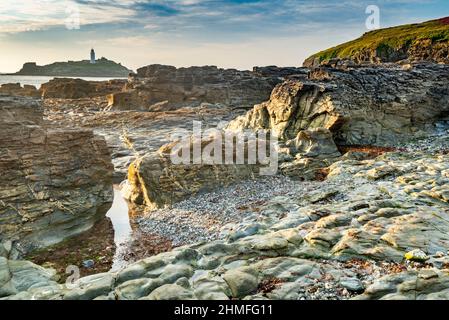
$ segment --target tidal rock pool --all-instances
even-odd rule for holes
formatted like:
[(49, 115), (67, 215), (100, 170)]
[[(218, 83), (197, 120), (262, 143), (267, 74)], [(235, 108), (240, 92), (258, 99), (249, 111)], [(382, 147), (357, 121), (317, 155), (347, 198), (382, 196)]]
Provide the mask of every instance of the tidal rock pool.
[(111, 270), (117, 270), (125, 266), (126, 262), (123, 258), (127, 243), (131, 240), (133, 232), (130, 221), (128, 204), (122, 195), (121, 190), (119, 186), (114, 186), (114, 200), (112, 206), (108, 212), (106, 216), (111, 220), (113, 226), (114, 232), (114, 241), (116, 249)]

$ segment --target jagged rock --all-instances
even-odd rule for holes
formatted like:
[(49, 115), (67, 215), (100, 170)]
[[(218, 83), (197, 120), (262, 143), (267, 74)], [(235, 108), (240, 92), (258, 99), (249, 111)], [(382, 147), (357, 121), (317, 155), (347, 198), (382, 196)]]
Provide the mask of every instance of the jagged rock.
[(40, 91), (44, 99), (51, 98), (76, 99), (90, 97), (105, 96), (116, 92), (120, 92), (126, 83), (126, 80), (113, 80), (100, 82), (94, 81), (88, 81), (80, 79), (64, 78), (55, 78), (46, 83), (42, 84)]
[[(267, 154), (271, 163), (248, 163), (248, 141), (244, 142), (242, 157), (243, 161), (240, 165), (235, 163), (237, 147), (231, 150), (233, 157), (231, 163), (225, 164), (226, 146), (227, 137), (233, 137), (239, 134), (231, 131), (224, 131), (219, 134), (219, 146), (221, 154), (218, 159), (209, 159), (214, 163), (208, 163), (203, 154), (198, 163), (194, 163), (193, 146), (196, 142), (203, 153), (207, 146), (211, 146), (217, 137), (204, 138), (201, 140), (189, 139), (185, 147), (181, 147), (183, 142), (170, 143), (164, 146), (157, 152), (150, 153), (132, 163), (128, 171), (128, 183), (125, 196), (133, 203), (145, 205), (152, 208), (159, 208), (173, 204), (201, 192), (207, 192), (238, 181), (255, 177), (266, 174), (260, 170), (274, 169), (273, 174), (277, 172), (279, 157), (274, 152), (275, 146), (266, 140), (267, 148), (271, 148)], [(300, 132), (296, 138), (286, 142), (286, 152), (294, 161), (281, 163), (280, 170), (283, 174), (304, 179), (315, 179), (318, 170), (328, 166), (340, 156), (329, 130), (320, 128)], [(174, 163), (171, 156), (175, 149), (179, 151), (183, 149), (189, 151), (191, 162), (179, 164)], [(259, 142), (263, 140), (263, 136), (258, 136)]]
[(2, 129), (0, 133), (0, 171), (4, 177), (0, 183), (0, 241), (13, 240), (15, 249), (20, 253), (25, 253), (33, 249), (50, 245), (89, 229), (97, 221), (104, 216), (111, 204), (113, 195), (112, 184), (112, 173), (113, 169), (110, 158), (110, 154), (104, 139), (96, 136), (90, 130), (74, 129), (61, 129), (45, 123), (42, 118), (42, 107), (35, 99), (2, 97), (0, 101), (0, 122)]
[(24, 85), (23, 87), (18, 83), (11, 83), (9, 84), (5, 84), (1, 85), (0, 90), (0, 94), (2, 94), (10, 96), (22, 96), (29, 97), (40, 98), (41, 94), (36, 88), (35, 86), (29, 85)]
[(337, 144), (391, 145), (412, 137), (421, 135), (439, 119), (446, 117), (449, 111), (449, 66), (432, 64), (419, 64), (407, 71), (400, 68), (368, 67), (344, 71), (332, 69), (325, 69), (328, 74), (325, 81), (311, 80), (304, 81), (296, 80), (287, 80), (274, 89), (269, 101), (255, 106), (247, 115), (237, 118), (228, 127), (233, 130), (239, 130), (247, 128), (271, 130), (285, 140), (294, 139), (300, 131), (315, 128), (325, 128), (331, 131)]
[(295, 139), (286, 142), (286, 146), (290, 147), (290, 151), (291, 155), (302, 158), (317, 158), (324, 159), (335, 158), (341, 156), (333, 140), (332, 133), (328, 129), (320, 128), (315, 128), (315, 129), (300, 131)]
[(306, 68), (288, 67), (266, 66), (264, 67), (254, 67), (253, 69), (253, 73), (265, 77), (274, 77), (285, 78), (291, 76), (302, 76), (306, 77), (309, 69)]
[(167, 107), (195, 106), (204, 102), (209, 103), (220, 103), (224, 105), (242, 108), (248, 108), (257, 103), (267, 100), (274, 86), (281, 81), (277, 76), (262, 76), (249, 71), (240, 71), (233, 69), (220, 69), (214, 66), (182, 68), (178, 69), (172, 66), (158, 65), (150, 65), (137, 70), (137, 74), (131, 76), (125, 90), (120, 93), (112, 94), (109, 98), (109, 103), (111, 110), (147, 110), (153, 105), (167, 100)]

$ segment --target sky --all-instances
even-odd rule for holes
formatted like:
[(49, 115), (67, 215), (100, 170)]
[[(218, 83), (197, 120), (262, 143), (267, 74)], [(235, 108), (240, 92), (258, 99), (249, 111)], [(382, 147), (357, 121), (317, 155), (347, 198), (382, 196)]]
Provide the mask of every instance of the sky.
[(36, 62), (41, 65), (59, 61), (88, 59), (91, 47), (95, 49), (98, 57), (104, 57), (119, 62), (133, 70), (146, 65), (158, 63), (178, 66), (211, 65), (228, 68), (249, 69), (257, 65), (300, 66), (305, 58), (319, 51), (353, 39), (368, 31), (365, 23), (370, 14), (365, 13), (368, 5), (376, 5), (380, 11), (380, 28), (409, 23), (421, 22), (449, 16), (449, 0), (340, 0), (334, 1), (314, 0), (90, 0), (0, 0), (0, 72), (17, 72), (24, 62)]

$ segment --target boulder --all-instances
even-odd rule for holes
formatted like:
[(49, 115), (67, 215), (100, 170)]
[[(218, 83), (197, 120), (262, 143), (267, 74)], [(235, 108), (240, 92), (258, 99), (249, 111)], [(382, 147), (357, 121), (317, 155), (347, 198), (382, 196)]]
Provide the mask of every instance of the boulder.
[(126, 80), (114, 80), (98, 82), (96, 81), (88, 81), (80, 79), (64, 78), (56, 78), (46, 83), (42, 84), (40, 91), (44, 99), (52, 98), (71, 99), (75, 99), (91, 97), (105, 96), (115, 92), (120, 92), (126, 83)]
[(223, 280), (224, 279), (228, 285), (232, 293), (233, 297), (238, 298), (244, 298), (245, 296), (255, 292), (257, 290), (259, 282), (257, 277), (257, 273), (255, 270), (248, 267), (227, 271), (223, 276)]
[[(333, 140), (331, 132), (326, 129), (320, 128), (298, 132), (297, 138), (284, 142), (285, 148), (279, 148), (277, 140), (267, 140), (270, 136), (263, 132), (234, 132), (230, 130), (220, 131), (216, 130), (217, 135), (202, 138), (190, 137), (186, 140), (169, 143), (161, 147), (158, 152), (149, 153), (133, 162), (130, 166), (128, 172), (128, 181), (125, 197), (134, 203), (155, 209), (176, 203), (198, 193), (206, 192), (241, 181), (257, 177), (261, 175), (272, 175), (278, 173), (278, 167), (283, 174), (296, 178), (312, 180), (316, 179), (319, 170), (328, 166), (337, 160), (340, 154)], [(248, 152), (257, 150), (251, 147), (257, 143), (264, 143), (266, 148), (266, 159), (262, 159), (259, 152), (254, 152), (254, 161), (250, 161)], [(189, 162), (178, 163), (173, 158), (173, 154), (180, 156), (183, 152), (189, 154)], [(232, 149), (228, 149), (229, 143), (236, 137), (241, 137), (242, 143), (240, 150), (233, 141)], [(199, 147), (201, 153), (197, 158), (193, 151), (195, 145)], [(249, 133), (255, 134), (256, 140), (250, 139)], [(208, 147), (213, 146), (216, 142), (214, 149), (206, 152)], [(214, 157), (217, 151), (218, 158)]]
[(113, 168), (109, 151), (104, 139), (94, 135), (92, 131), (81, 129), (62, 129), (45, 123), (42, 119), (42, 109), (38, 101), (25, 98), (0, 97), (0, 122), (2, 129), (0, 133), (0, 170), (4, 178), (0, 181), (0, 241), (12, 240), (16, 251), (24, 254), (36, 248), (52, 245), (66, 238), (87, 230), (93, 226), (96, 221), (103, 217), (111, 205), (113, 196), (112, 181)]
[[(176, 141), (162, 146), (157, 152), (149, 153), (133, 162), (130, 166), (128, 172), (128, 185), (125, 192), (125, 197), (135, 204), (143, 204), (151, 208), (159, 208), (176, 203), (200, 192), (207, 192), (245, 179), (249, 179), (259, 174), (262, 167), (260, 163), (248, 164), (247, 161), (241, 164), (234, 163), (224, 164), (224, 159), (226, 152), (225, 134), (219, 141), (219, 147), (222, 153), (217, 162), (213, 162), (218, 159), (209, 159), (213, 161), (209, 163), (204, 159), (204, 151), (207, 146), (213, 144), (217, 137), (198, 139), (193, 138), (186, 141)], [(178, 154), (184, 147), (190, 155), (190, 162), (175, 163), (172, 158), (173, 154)], [(202, 158), (196, 158), (192, 151), (195, 144), (201, 145)], [(236, 148), (232, 148), (232, 158), (236, 159)], [(248, 144), (244, 143), (244, 154), (248, 153)], [(277, 168), (277, 158), (275, 164)]]
[(341, 155), (336, 146), (333, 139), (332, 134), (328, 129), (322, 128), (317, 128), (313, 129), (300, 131), (295, 139), (287, 141), (286, 144), (290, 149), (291, 154), (301, 158), (319, 158), (323, 159), (334, 158), (341, 156)]

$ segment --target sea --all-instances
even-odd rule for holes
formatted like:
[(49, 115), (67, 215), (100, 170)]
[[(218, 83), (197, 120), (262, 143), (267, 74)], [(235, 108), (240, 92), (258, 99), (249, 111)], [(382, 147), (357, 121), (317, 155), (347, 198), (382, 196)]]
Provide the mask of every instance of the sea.
[[(32, 76), (12, 75), (8, 75), (0, 74), (0, 85), (10, 83), (19, 83), (23, 86), (24, 85), (32, 85), (39, 89), (42, 84), (48, 82), (56, 77), (42, 76)], [(107, 81), (113, 79), (127, 79), (118, 77), (114, 78), (92, 77), (63, 77), (66, 78), (76, 78), (91, 81)]]

